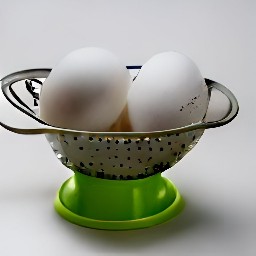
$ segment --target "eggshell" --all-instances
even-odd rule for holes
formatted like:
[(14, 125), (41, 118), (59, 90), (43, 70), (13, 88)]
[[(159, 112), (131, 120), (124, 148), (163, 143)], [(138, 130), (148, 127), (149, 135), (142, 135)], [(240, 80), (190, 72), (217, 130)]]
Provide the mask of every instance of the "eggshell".
[(128, 94), (128, 106), (129, 118), (133, 131), (144, 132), (165, 130), (182, 127), (194, 123), (201, 121), (204, 117), (208, 106), (208, 89), (202, 76), (199, 70), (192, 60), (182, 54), (175, 52), (165, 52), (153, 56), (148, 62), (143, 65)]
[(115, 55), (105, 49), (93, 48), (83, 48), (72, 52), (62, 59), (58, 65), (52, 70), (48, 78), (45, 80), (40, 97), (40, 118), (50, 124), (59, 127), (87, 131), (107, 131), (120, 114), (125, 106), (128, 91), (131, 82), (131, 78), (127, 69)]

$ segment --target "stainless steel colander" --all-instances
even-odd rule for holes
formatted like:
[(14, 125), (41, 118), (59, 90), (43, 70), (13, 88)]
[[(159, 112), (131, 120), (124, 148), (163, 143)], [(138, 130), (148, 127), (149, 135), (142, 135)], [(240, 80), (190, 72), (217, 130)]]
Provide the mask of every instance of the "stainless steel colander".
[[(0, 111), (0, 124), (7, 129), (14, 132), (22, 134), (45, 134), (54, 152), (63, 165), (73, 170), (88, 175), (104, 179), (125, 180), (141, 179), (169, 169), (180, 160), (197, 144), (205, 129), (212, 128), (224, 125), (234, 119), (238, 112), (238, 104), (236, 98), (225, 86), (205, 78), (210, 93), (212, 89), (219, 90), (229, 99), (230, 105), (230, 109), (227, 115), (220, 120), (211, 122), (204, 121), (176, 129), (143, 133), (139, 132), (96, 132), (78, 131), (50, 126), (40, 119), (39, 114), (39, 107), (40, 93), (43, 82), (50, 72), (50, 69), (35, 69), (17, 72), (4, 77), (1, 81), (1, 85), (2, 91), (0, 100), (4, 104)], [(135, 78), (140, 68), (140, 67), (130, 66), (129, 69)]]

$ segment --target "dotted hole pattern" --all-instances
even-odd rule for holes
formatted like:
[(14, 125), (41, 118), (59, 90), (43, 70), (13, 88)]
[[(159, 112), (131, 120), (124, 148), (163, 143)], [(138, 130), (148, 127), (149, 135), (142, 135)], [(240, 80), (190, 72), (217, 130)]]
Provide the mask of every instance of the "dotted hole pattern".
[(168, 135), (157, 138), (144, 137), (140, 138), (126, 138), (116, 137), (94, 136), (70, 134), (51, 135), (47, 138), (57, 157), (63, 164), (69, 168), (73, 169), (90, 176), (107, 179), (127, 180), (144, 178), (166, 170), (170, 168), (184, 157), (197, 143), (204, 130), (197, 130), (183, 133)]

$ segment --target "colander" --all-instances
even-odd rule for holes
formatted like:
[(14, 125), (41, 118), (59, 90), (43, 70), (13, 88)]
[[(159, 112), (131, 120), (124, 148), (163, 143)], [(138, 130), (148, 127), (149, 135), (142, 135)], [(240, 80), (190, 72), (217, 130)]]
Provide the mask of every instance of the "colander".
[[(41, 120), (39, 116), (39, 104), (41, 87), (52, 69), (34, 69), (17, 72), (9, 75), (1, 79), (1, 101), (4, 107), (0, 111), (0, 124), (5, 128), (13, 132), (23, 134), (44, 134), (56, 156), (62, 164), (74, 171), (74, 175), (64, 183), (58, 192), (55, 202), (55, 208), (60, 215), (69, 221), (79, 225), (93, 228), (118, 230), (144, 228), (164, 222), (174, 217), (182, 210), (184, 203), (175, 185), (167, 179), (161, 176), (162, 172), (172, 167), (178, 162), (197, 144), (205, 129), (218, 127), (226, 124), (233, 120), (238, 112), (238, 104), (236, 98), (226, 87), (209, 79), (205, 79), (210, 95), (212, 90), (218, 90), (228, 98), (230, 105), (228, 113), (220, 120), (208, 122), (204, 120), (200, 122), (176, 129), (151, 132), (95, 132), (79, 131), (54, 127)], [(127, 66), (131, 73), (135, 78), (141, 66)]]

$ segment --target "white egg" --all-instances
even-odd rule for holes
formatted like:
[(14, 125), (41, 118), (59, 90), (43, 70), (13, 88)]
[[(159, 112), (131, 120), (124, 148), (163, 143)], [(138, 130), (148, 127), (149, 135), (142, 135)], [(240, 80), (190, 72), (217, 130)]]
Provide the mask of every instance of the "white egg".
[(155, 55), (143, 65), (128, 94), (128, 109), (130, 121), (133, 131), (141, 132), (167, 130), (181, 127), (201, 121), (204, 117), (208, 106), (208, 89), (202, 76), (199, 70), (192, 60), (182, 54), (175, 52), (166, 52)]
[(127, 95), (131, 80), (130, 74), (127, 69), (115, 55), (108, 51), (100, 48), (92, 48), (83, 48), (72, 52), (62, 59), (58, 65), (52, 70), (49, 76), (45, 81), (40, 96), (40, 118), (49, 124), (59, 127), (87, 131), (107, 131), (111, 125), (119, 116), (126, 103)]

